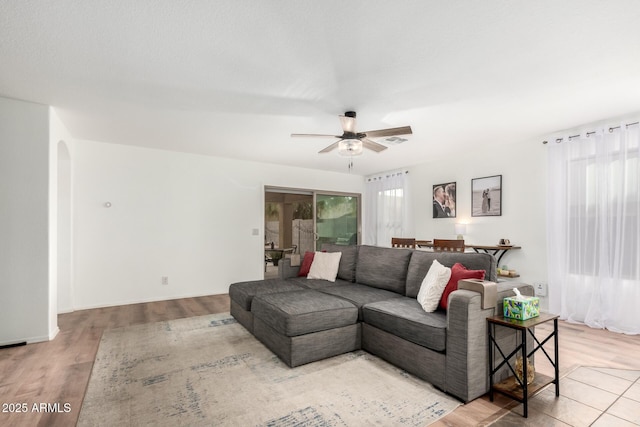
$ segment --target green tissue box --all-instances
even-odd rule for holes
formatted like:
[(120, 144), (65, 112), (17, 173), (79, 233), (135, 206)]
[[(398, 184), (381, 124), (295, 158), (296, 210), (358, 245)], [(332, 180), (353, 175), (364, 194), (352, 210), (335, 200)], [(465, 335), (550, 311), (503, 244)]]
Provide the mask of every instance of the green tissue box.
[(521, 297), (524, 299), (518, 299), (515, 297), (508, 297), (503, 299), (503, 313), (504, 317), (517, 319), (520, 320), (525, 320), (539, 316), (540, 312), (539, 307), (539, 297)]

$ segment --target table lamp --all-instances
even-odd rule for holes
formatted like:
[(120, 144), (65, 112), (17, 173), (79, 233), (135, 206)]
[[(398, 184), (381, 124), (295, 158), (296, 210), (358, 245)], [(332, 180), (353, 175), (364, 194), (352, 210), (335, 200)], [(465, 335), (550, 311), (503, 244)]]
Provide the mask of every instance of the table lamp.
[(457, 223), (454, 225), (455, 231), (455, 232), (457, 235), (457, 239), (459, 240), (463, 240), (464, 238), (463, 236), (466, 232), (466, 224), (462, 223)]

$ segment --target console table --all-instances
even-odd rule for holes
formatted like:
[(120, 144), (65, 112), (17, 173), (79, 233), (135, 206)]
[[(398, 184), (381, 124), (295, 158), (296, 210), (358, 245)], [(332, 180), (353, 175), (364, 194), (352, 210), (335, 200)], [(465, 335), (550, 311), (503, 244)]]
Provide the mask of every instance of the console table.
[(415, 242), (416, 246), (420, 248), (427, 247), (433, 247), (433, 241), (431, 240), (416, 240)]
[[(473, 250), (478, 253), (487, 253), (492, 255), (496, 258), (498, 267), (500, 266), (501, 258), (510, 250), (521, 249), (521, 246), (505, 245), (485, 245), (465, 244), (465, 248), (469, 248)], [(416, 246), (423, 248), (433, 248), (433, 240), (416, 240)]]
[[(489, 359), (490, 401), (493, 401), (494, 390), (523, 403), (524, 418), (528, 417), (528, 399), (548, 385), (555, 383), (555, 397), (559, 396), (558, 329), (558, 316), (541, 312), (540, 316), (523, 321), (498, 315), (487, 318), (487, 326), (489, 337)], [(527, 359), (539, 350), (543, 352), (554, 368), (555, 379), (536, 372), (534, 380), (531, 384), (527, 384)], [(506, 356), (495, 339), (495, 330), (496, 326), (511, 328), (521, 332), (520, 344)], [(553, 331), (542, 341), (538, 340), (533, 331), (535, 326), (552, 320), (554, 324)], [(495, 385), (493, 379), (495, 373), (506, 364), (514, 375)], [(517, 356), (519, 351), (523, 361), (522, 380), (516, 376), (515, 369), (509, 361), (512, 357)], [(554, 341), (554, 354), (552, 358), (543, 347), (552, 337)], [(531, 352), (527, 350), (527, 333), (532, 336), (536, 344)], [(502, 358), (501, 362), (495, 367), (494, 354), (496, 349)]]
[(465, 245), (466, 247), (470, 247), (476, 252), (490, 253), (495, 256), (497, 260), (497, 264), (499, 267), (502, 258), (509, 250), (520, 249), (522, 248), (520, 246), (506, 245)]

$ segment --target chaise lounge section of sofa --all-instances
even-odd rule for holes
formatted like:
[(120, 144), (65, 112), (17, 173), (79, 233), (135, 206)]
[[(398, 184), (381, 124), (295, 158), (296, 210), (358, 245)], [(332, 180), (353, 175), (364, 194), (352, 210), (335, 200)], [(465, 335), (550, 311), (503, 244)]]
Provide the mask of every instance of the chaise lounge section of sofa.
[[(359, 246), (324, 245), (322, 251), (342, 253), (335, 282), (298, 276), (299, 267), (291, 265), (287, 258), (279, 264), (279, 278), (230, 284), (231, 313), (241, 324), (291, 367), (363, 348), (465, 402), (475, 399), (488, 391), (488, 343), (486, 318), (502, 311), (502, 298), (514, 295), (513, 288), (517, 287), (523, 295), (534, 295), (531, 285), (498, 282), (496, 299), (493, 305), (483, 307), (483, 294), (474, 291), (459, 289), (449, 295), (447, 309), (426, 313), (416, 298), (423, 280), (434, 260), (447, 267), (460, 263), (470, 270), (485, 270), (485, 280), (497, 282), (495, 258), (489, 254), (467, 253), (440, 253), (406, 249), (385, 248), (365, 245)], [(503, 349), (515, 348), (517, 341), (516, 333), (505, 330), (497, 337)], [(506, 366), (497, 378), (510, 375)]]

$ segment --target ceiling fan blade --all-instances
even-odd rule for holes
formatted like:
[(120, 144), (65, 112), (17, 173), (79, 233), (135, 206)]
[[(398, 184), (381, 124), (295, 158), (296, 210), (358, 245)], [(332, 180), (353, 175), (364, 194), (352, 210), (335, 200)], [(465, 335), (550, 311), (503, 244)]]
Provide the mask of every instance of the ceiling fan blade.
[(291, 134), (291, 137), (312, 137), (331, 138), (341, 138), (341, 136), (332, 135), (324, 134)]
[(356, 125), (356, 118), (343, 115), (340, 115), (339, 117), (343, 131), (346, 133), (355, 133)]
[(338, 147), (340, 141), (337, 141), (332, 144), (323, 149), (324, 150), (319, 151), (319, 153), (327, 153), (333, 150)]
[(370, 138), (386, 137), (391, 136), (412, 134), (411, 126), (406, 126), (402, 127), (392, 128), (377, 130), (363, 132), (360, 134), (364, 134), (365, 137)]
[(363, 147), (369, 149), (378, 153), (388, 148), (388, 147), (373, 141), (367, 138), (362, 138), (361, 140), (363, 144)]

